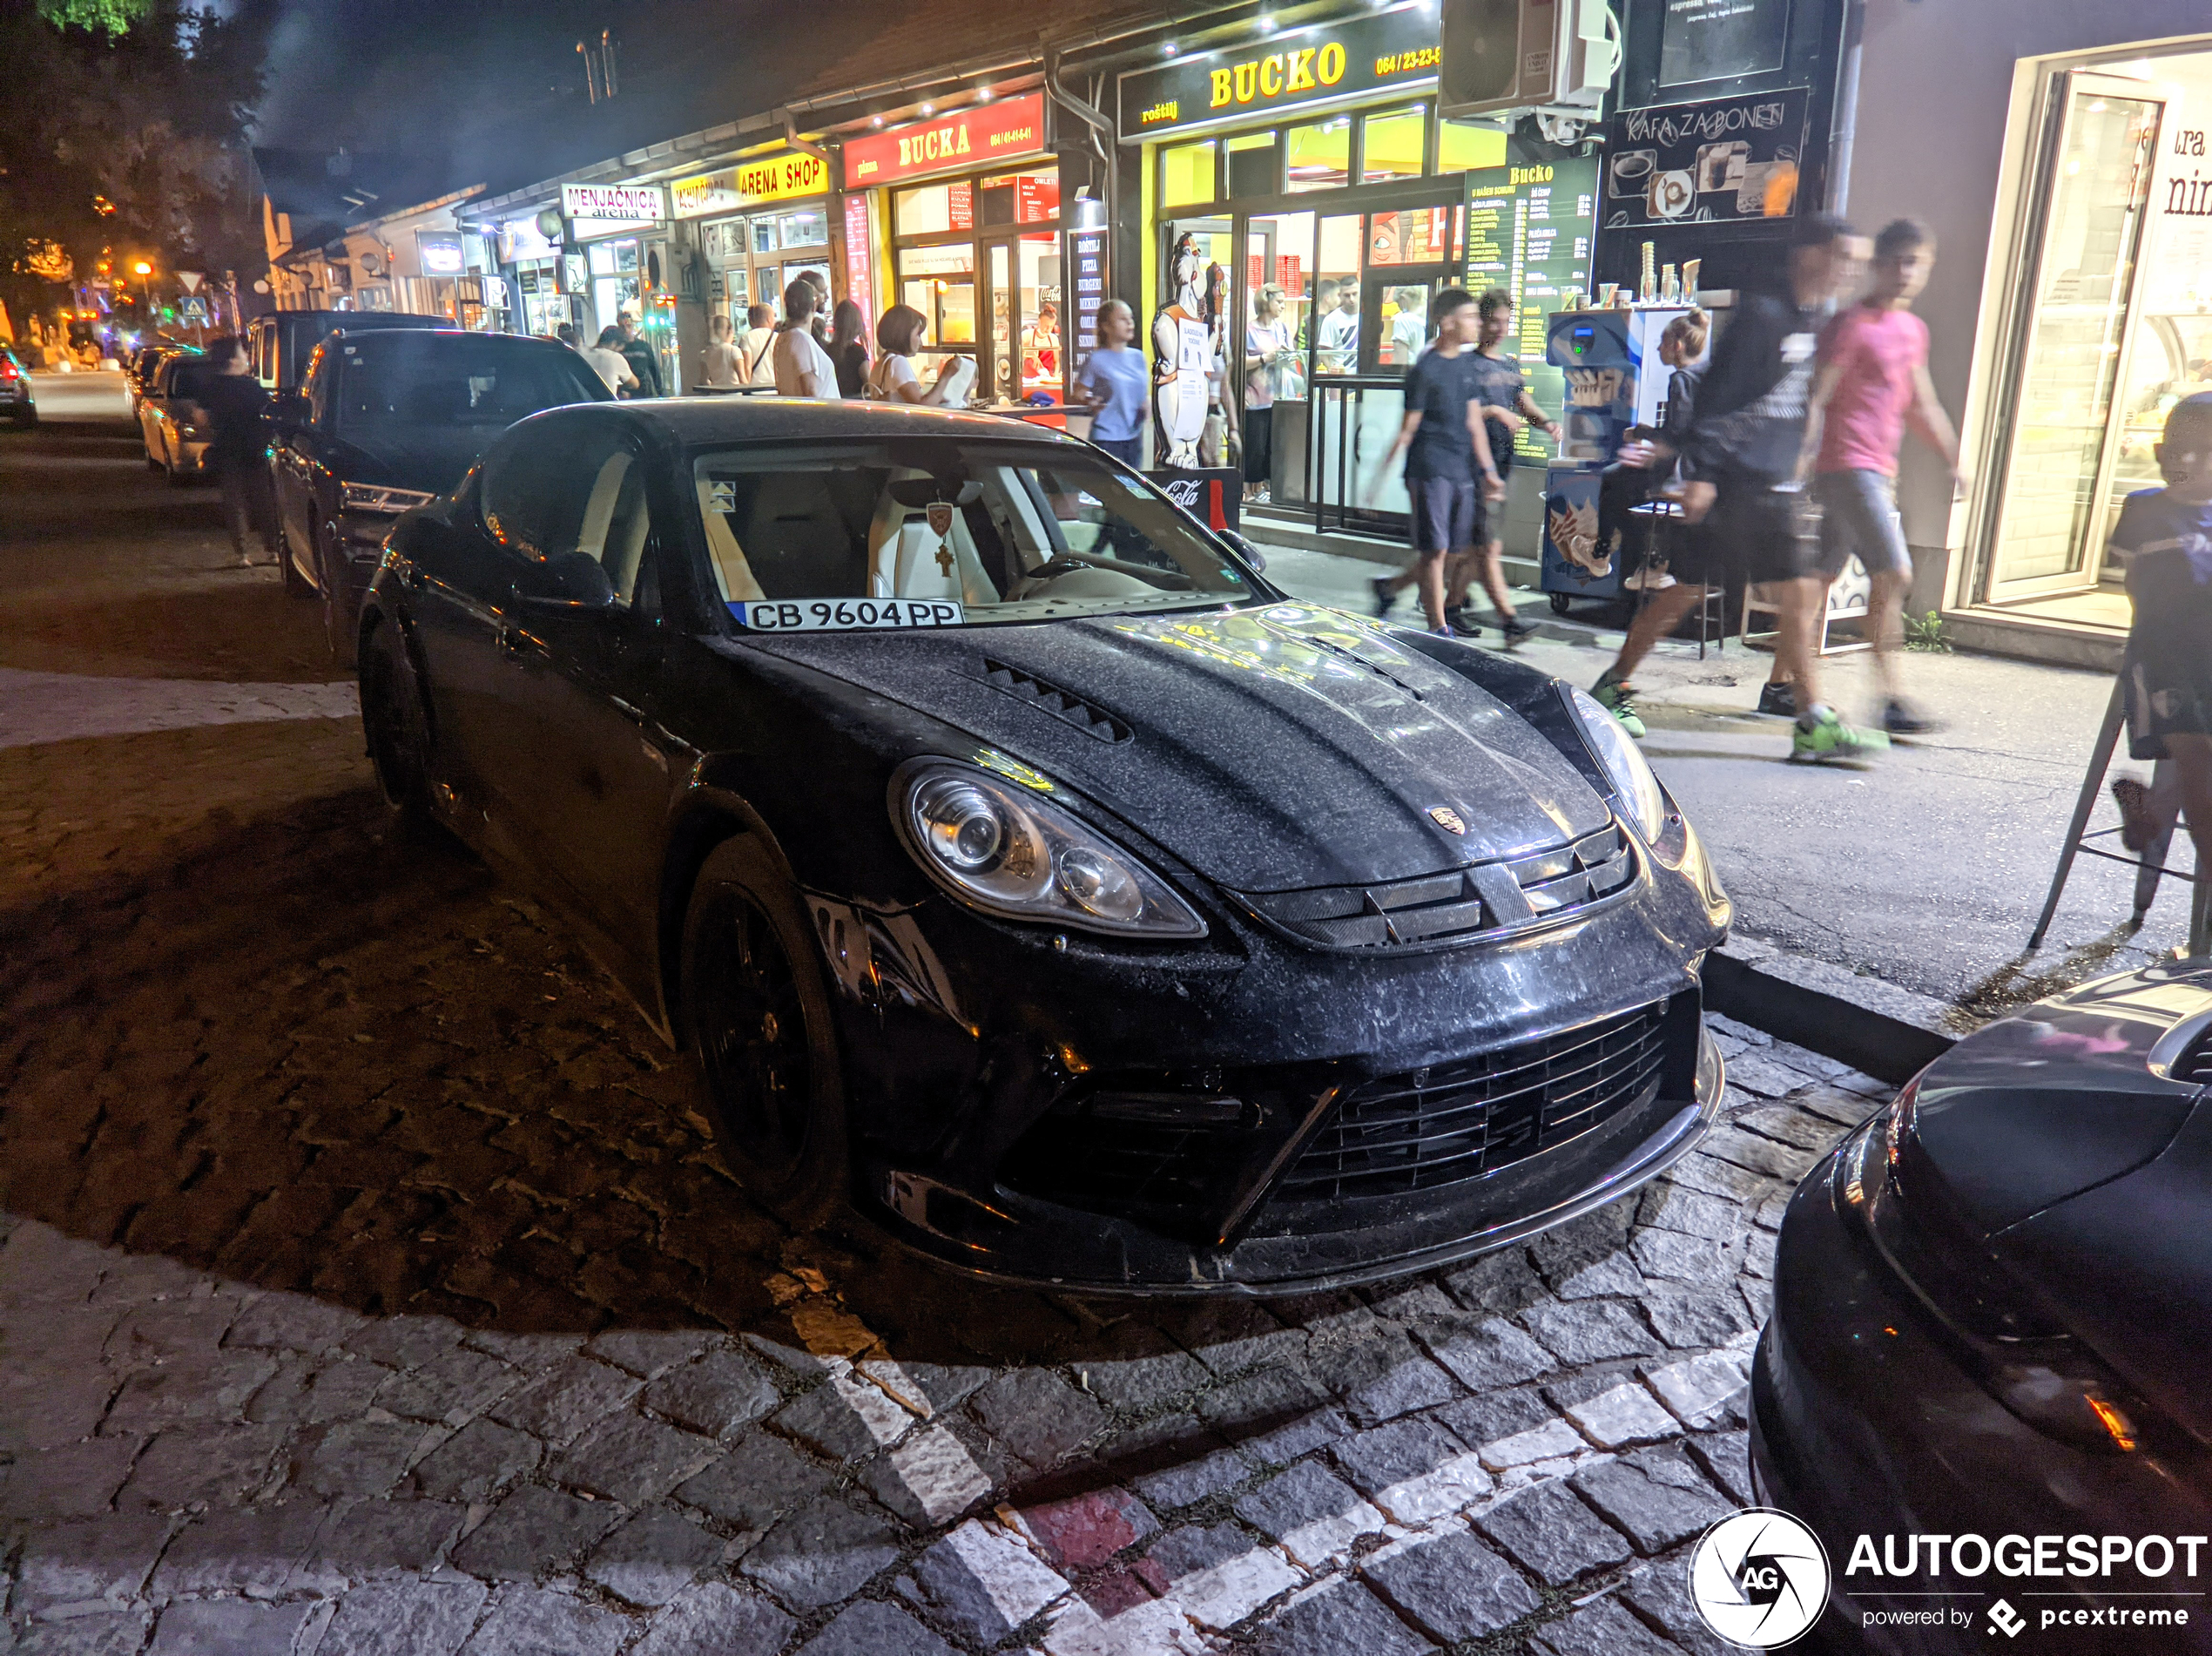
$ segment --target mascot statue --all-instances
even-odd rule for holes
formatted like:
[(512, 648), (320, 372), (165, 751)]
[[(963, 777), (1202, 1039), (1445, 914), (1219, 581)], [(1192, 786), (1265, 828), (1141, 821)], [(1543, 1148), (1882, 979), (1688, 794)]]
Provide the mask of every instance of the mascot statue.
[(1170, 260), (1169, 276), (1174, 298), (1157, 311), (1152, 324), (1155, 411), (1164, 453), (1165, 466), (1192, 470), (1199, 464), (1198, 450), (1207, 416), (1212, 322), (1204, 295), (1205, 261), (1195, 234), (1186, 233), (1177, 240)]

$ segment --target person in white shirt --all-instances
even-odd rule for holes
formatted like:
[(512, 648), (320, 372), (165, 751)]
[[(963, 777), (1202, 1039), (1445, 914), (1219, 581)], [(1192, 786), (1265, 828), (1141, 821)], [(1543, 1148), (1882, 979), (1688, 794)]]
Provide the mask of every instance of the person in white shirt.
[(635, 392), (640, 382), (621, 349), (623, 340), (620, 328), (610, 326), (603, 329), (596, 345), (582, 353), (585, 360), (599, 375), (612, 394), (618, 395), (626, 389)]
[(911, 358), (927, 328), (927, 320), (921, 311), (905, 305), (894, 305), (880, 318), (875, 335), (881, 355), (869, 375), (866, 394), (871, 397), (925, 406), (959, 406), (957, 389), (962, 382), (964, 357), (948, 356), (934, 384), (925, 389)]
[(742, 383), (738, 372), (744, 364), (738, 348), (732, 342), (732, 328), (728, 316), (718, 314), (709, 321), (709, 341), (702, 354), (703, 375), (701, 383), (705, 389), (720, 390), (735, 389)]
[(1336, 308), (1327, 311), (1318, 325), (1317, 373), (1347, 374), (1356, 371), (1359, 321), (1359, 294), (1357, 281), (1345, 281), (1336, 294)]
[(757, 387), (774, 384), (773, 345), (776, 338), (774, 310), (766, 303), (757, 303), (750, 307), (747, 314), (748, 329), (739, 343), (743, 360), (741, 382)]
[(842, 400), (832, 360), (813, 335), (812, 325), (819, 297), (813, 285), (802, 277), (788, 283), (784, 294), (786, 321), (772, 347), (775, 386), (779, 395), (819, 400)]

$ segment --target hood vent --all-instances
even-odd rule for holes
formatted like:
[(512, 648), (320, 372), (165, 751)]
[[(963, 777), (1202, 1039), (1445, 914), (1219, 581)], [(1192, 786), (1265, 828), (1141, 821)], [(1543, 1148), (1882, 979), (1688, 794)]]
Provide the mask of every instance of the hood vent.
[(2170, 1072), (2173, 1080), (2192, 1084), (2212, 1083), (2212, 1031), (2207, 1031), (2182, 1054)]
[(1133, 739), (1130, 726), (1073, 694), (1016, 667), (985, 657), (981, 682), (1107, 743), (1124, 743)]

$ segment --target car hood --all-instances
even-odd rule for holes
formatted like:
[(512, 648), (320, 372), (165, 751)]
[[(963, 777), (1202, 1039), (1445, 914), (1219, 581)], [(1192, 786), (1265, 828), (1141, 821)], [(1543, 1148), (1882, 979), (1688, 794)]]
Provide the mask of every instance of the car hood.
[(416, 427), (348, 436), (337, 445), (333, 462), (343, 480), (385, 485), (437, 495), (450, 491), (497, 434), (497, 429), (464, 427)]
[(1285, 605), (918, 632), (746, 636), (750, 646), (819, 669), (953, 726), (1099, 801), (1197, 872), (1236, 890), (1267, 892), (1395, 880), (1553, 846), (1604, 827), (1608, 804), (1548, 739), (1487, 691), (1393, 636), (1393, 630), (1311, 605)]
[(2000, 1256), (2031, 1282), (2063, 1321), (2148, 1397), (2212, 1440), (2212, 1396), (2202, 1384), (2203, 1353), (2212, 1348), (2212, 1115), (2204, 1085), (2177, 1077), (2174, 1065), (2212, 1033), (2212, 970), (2165, 965), (2094, 983), (1980, 1031), (1924, 1074), (1917, 1136)]

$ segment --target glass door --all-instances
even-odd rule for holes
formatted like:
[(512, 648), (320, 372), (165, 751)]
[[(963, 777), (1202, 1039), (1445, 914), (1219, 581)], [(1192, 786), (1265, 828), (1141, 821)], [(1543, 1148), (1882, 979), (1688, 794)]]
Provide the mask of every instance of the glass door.
[(1301, 212), (1240, 217), (1238, 237), (1245, 249), (1237, 310), (1245, 320), (1238, 368), (1248, 479), (1266, 490), (1270, 504), (1302, 504), (1310, 499), (1307, 474), (1312, 324), (1314, 307), (1313, 276), (1315, 213)]
[(2024, 287), (2033, 306), (2016, 378), (1997, 500), (1988, 598), (2000, 604), (2094, 586), (2107, 523), (2110, 475), (2124, 421), (2114, 417), (2156, 152), (2165, 105), (2138, 83), (2077, 71), (2061, 77), (2054, 95), (2063, 101), (2047, 168), (2040, 238)]

